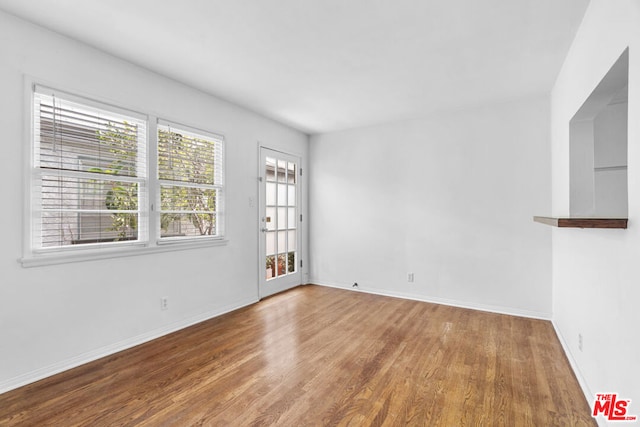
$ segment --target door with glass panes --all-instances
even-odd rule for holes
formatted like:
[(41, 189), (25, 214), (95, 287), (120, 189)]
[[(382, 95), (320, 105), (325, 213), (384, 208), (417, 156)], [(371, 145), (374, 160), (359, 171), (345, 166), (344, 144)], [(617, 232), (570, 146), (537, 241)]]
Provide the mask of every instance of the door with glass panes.
[(260, 151), (261, 172), (260, 179), (260, 253), (259, 265), (260, 285), (260, 296), (264, 297), (301, 284), (300, 251), (301, 232), (300, 227), (301, 218), (299, 206), (301, 197), (300, 174), (300, 161), (298, 157), (262, 147)]

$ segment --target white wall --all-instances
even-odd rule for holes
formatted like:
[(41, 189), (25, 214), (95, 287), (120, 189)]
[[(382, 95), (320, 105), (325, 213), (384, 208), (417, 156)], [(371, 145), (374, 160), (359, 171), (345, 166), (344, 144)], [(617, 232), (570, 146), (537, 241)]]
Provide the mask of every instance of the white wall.
[[(3, 198), (0, 220), (4, 231), (0, 245), (0, 392), (40, 377), (158, 335), (187, 324), (257, 300), (258, 258), (258, 210), (248, 200), (257, 198), (258, 141), (268, 146), (302, 155), (305, 163), (308, 149), (308, 136), (230, 104), (105, 54), (87, 46), (31, 25), (0, 12), (0, 114), (2, 125), (3, 166), (0, 170)], [(229, 243), (225, 246), (133, 257), (29, 268), (23, 268), (18, 262), (22, 252), (23, 200), (26, 192), (21, 183), (24, 168), (23, 145), (29, 143), (23, 132), (26, 108), (24, 75), (31, 76), (40, 82), (140, 111), (153, 113), (184, 124), (225, 134), (227, 143), (227, 174), (226, 227)], [(162, 296), (169, 297), (169, 310), (161, 312), (159, 302)]]
[[(311, 137), (311, 282), (349, 288), (356, 281), (363, 290), (491, 310), (550, 318), (551, 309), (551, 229), (532, 221), (532, 215), (550, 212), (549, 99), (547, 95), (476, 108), (439, 114), (427, 118)], [(407, 283), (407, 272), (415, 273), (415, 282)]]
[(594, 159), (595, 154), (594, 145), (594, 131), (593, 120), (573, 120), (570, 125), (570, 214), (574, 217), (593, 217), (595, 213), (595, 193), (594, 188), (595, 182)]
[[(553, 304), (554, 322), (566, 346), (586, 393), (617, 392), (624, 398), (632, 399), (629, 413), (640, 416), (640, 341), (637, 336), (640, 325), (640, 261), (640, 237), (638, 226), (640, 222), (640, 55), (640, 3), (636, 0), (592, 0), (552, 93), (552, 153), (553, 215), (564, 216), (569, 213), (569, 121), (627, 46), (630, 50), (628, 108), (628, 156), (629, 228), (625, 230), (607, 230), (553, 229)], [(583, 351), (578, 350), (578, 333), (583, 335)]]
[[(593, 122), (594, 130), (594, 189), (596, 214), (603, 217), (627, 217), (628, 213), (627, 164), (627, 150), (628, 106), (627, 101), (609, 105), (595, 117)], [(624, 167), (624, 169), (600, 169), (612, 167)]]

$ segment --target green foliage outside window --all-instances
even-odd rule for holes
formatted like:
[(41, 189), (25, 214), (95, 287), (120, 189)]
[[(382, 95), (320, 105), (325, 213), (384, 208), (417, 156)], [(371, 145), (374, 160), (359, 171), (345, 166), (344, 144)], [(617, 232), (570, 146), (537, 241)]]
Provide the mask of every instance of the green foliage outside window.
[[(120, 127), (110, 123), (107, 130), (101, 131), (96, 131), (100, 145), (107, 149), (108, 157), (114, 159), (105, 167), (93, 167), (88, 170), (92, 172), (118, 176), (136, 176), (137, 139), (137, 126), (124, 122)], [(125, 182), (111, 182), (105, 194), (105, 203), (108, 210), (131, 211), (136, 213), (117, 212), (111, 214), (112, 224), (109, 230), (118, 232), (118, 236), (115, 240), (125, 239), (138, 229), (138, 184)]]
[[(216, 189), (199, 187), (190, 185), (213, 185), (215, 173), (213, 158), (215, 142), (201, 139), (186, 137), (178, 133), (160, 129), (158, 133), (158, 173), (161, 180), (172, 181), (171, 185), (161, 185), (160, 190), (161, 211), (160, 220), (161, 233), (163, 237), (172, 235), (177, 230), (183, 230), (180, 235), (211, 235), (216, 233), (216, 208), (217, 194)], [(137, 127), (125, 122), (118, 126), (110, 123), (107, 129), (97, 131), (97, 138), (108, 153), (106, 157), (113, 159), (106, 166), (89, 168), (90, 172), (112, 175), (136, 176), (137, 139)], [(118, 232), (118, 240), (128, 237), (138, 226), (138, 184), (125, 182), (111, 182), (105, 193), (105, 203), (108, 210), (117, 211), (133, 211), (132, 213), (122, 212), (111, 213), (112, 223), (109, 230)]]
[(214, 148), (215, 142), (197, 138), (188, 137), (176, 132), (159, 129), (158, 134), (158, 173), (161, 180), (171, 181), (172, 185), (161, 185), (161, 210), (170, 212), (161, 214), (161, 228), (163, 236), (169, 233), (170, 227), (184, 220), (191, 224), (194, 231), (189, 234), (202, 235), (211, 235), (216, 233), (215, 217), (217, 194), (216, 189), (192, 186), (188, 184), (205, 185), (215, 185)]

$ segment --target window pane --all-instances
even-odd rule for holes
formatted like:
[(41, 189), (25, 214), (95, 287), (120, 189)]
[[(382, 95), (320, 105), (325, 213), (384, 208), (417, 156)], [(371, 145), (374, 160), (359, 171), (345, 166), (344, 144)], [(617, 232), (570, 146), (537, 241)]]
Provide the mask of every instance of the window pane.
[(287, 250), (286, 247), (286, 231), (280, 231), (278, 232), (277, 245), (277, 251), (280, 252), (284, 252)]
[(217, 234), (216, 223), (216, 212), (217, 190), (212, 189), (166, 185), (162, 185), (161, 190), (161, 208), (160, 221), (161, 237), (203, 236)]
[(183, 131), (168, 127), (158, 126), (158, 173), (160, 179), (166, 180), (213, 185), (217, 183), (215, 178), (217, 163), (221, 163), (217, 157), (219, 151), (216, 146), (218, 141), (211, 139), (198, 138)]
[(266, 180), (269, 181), (274, 181), (276, 180), (275, 171), (276, 167), (276, 163), (275, 159), (267, 157), (266, 160), (265, 170), (266, 174)]
[(285, 254), (279, 254), (277, 258), (278, 258), (278, 267), (277, 265), (278, 276), (285, 275), (287, 266), (286, 265), (287, 261), (286, 256)]
[(275, 256), (267, 256), (266, 259), (266, 279), (268, 280), (272, 278), (276, 277), (276, 275)]
[(272, 183), (266, 183), (266, 205), (271, 206), (275, 206), (276, 204), (276, 184)]
[(275, 230), (276, 226), (276, 208), (272, 207), (267, 207), (266, 210), (266, 215), (265, 222), (267, 230)]
[(296, 204), (296, 187), (293, 185), (289, 185), (288, 188), (288, 205), (291, 206), (295, 206)]
[(286, 216), (287, 210), (286, 208), (278, 208), (278, 217), (277, 221), (278, 225), (278, 230), (282, 230), (287, 228), (286, 226), (287, 214)]
[(104, 110), (100, 110), (62, 99), (36, 93), (34, 98), (36, 103), (36, 111), (35, 124), (37, 164), (41, 168), (89, 172), (132, 177), (145, 175), (145, 163), (141, 161), (139, 155), (145, 155), (143, 141), (139, 140), (145, 129), (145, 124), (133, 118), (127, 118)]
[(286, 175), (286, 161), (282, 160), (278, 160), (277, 165), (277, 181), (280, 182), (286, 182), (285, 173)]
[(287, 250), (290, 251), (295, 251), (297, 248), (297, 234), (295, 230), (288, 230), (287, 233), (288, 246)]
[(294, 252), (289, 252), (287, 258), (288, 269), (288, 273), (294, 273), (296, 270), (296, 253)]
[(278, 195), (277, 193), (278, 198), (277, 203), (278, 201), (278, 206), (286, 206), (287, 204), (286, 198), (287, 194), (287, 185), (283, 184), (278, 184)]
[(38, 187), (41, 198), (41, 215), (40, 234), (37, 238), (40, 247), (48, 247), (129, 240), (138, 239), (138, 184), (134, 183), (49, 175), (43, 175)]
[(288, 162), (287, 167), (287, 183), (291, 184), (295, 184), (296, 182), (296, 167), (295, 163)]
[(267, 232), (265, 238), (266, 236), (266, 253), (267, 255), (271, 255), (276, 253), (276, 239), (275, 232)]
[(294, 208), (288, 208), (288, 228), (290, 229), (297, 228), (296, 213), (296, 209)]

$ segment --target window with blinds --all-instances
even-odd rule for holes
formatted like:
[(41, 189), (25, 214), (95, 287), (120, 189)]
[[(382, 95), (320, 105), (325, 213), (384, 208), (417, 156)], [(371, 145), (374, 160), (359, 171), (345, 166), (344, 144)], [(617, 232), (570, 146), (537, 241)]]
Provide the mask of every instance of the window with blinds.
[(32, 241), (34, 250), (52, 250), (81, 245), (90, 246), (128, 242), (139, 242), (146, 239), (146, 222), (142, 210), (147, 182), (146, 161), (146, 122), (142, 116), (37, 86), (34, 92), (33, 137), (32, 216)]
[(158, 125), (157, 163), (159, 183), (159, 231), (161, 240), (188, 239), (222, 235), (222, 224), (220, 215), (224, 185), (223, 181), (224, 175), (223, 170), (224, 140), (222, 136), (191, 130), (183, 126), (161, 121)]

